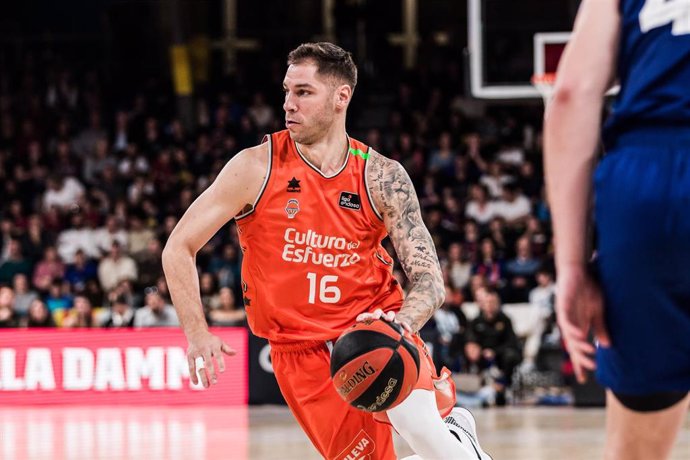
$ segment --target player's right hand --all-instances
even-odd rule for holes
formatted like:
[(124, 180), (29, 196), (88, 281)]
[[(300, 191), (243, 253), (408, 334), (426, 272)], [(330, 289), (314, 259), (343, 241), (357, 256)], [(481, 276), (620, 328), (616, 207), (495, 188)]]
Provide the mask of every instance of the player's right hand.
[(605, 326), (603, 300), (600, 288), (592, 278), (585, 272), (584, 268), (574, 267), (558, 270), (556, 305), (557, 321), (564, 339), (565, 345), (570, 357), (577, 380), (581, 383), (586, 382), (586, 370), (592, 371), (596, 369), (596, 365), (593, 355), (596, 349), (589, 341), (589, 331), (593, 332), (599, 346), (610, 347), (610, 339)]
[(204, 388), (208, 388), (211, 384), (217, 383), (216, 362), (217, 360), (217, 368), (221, 373), (225, 371), (225, 366), (223, 354), (231, 356), (236, 353), (230, 346), (221, 340), (218, 336), (214, 335), (208, 331), (204, 330), (199, 332), (188, 335), (188, 348), (187, 355), (190, 377), (193, 384), (197, 385), (200, 378)]

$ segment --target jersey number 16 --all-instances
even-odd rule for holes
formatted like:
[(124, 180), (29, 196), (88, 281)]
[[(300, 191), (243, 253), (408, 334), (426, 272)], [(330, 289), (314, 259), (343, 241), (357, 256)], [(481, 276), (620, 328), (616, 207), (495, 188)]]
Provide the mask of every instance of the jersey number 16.
[(309, 304), (315, 304), (317, 291), (319, 300), (321, 303), (332, 304), (337, 303), (341, 297), (341, 292), (339, 288), (333, 284), (337, 282), (339, 276), (329, 275), (324, 275), (321, 279), (319, 283), (317, 283), (317, 274), (312, 272), (311, 272), (306, 275), (309, 280)]

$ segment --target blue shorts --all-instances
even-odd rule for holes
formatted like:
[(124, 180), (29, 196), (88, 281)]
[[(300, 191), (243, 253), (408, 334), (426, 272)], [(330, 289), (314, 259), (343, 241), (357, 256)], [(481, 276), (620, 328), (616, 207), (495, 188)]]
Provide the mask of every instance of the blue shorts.
[(597, 378), (605, 386), (616, 392), (638, 394), (666, 391), (690, 391), (690, 143), (683, 146), (655, 146), (651, 142), (646, 145), (619, 145), (602, 160), (595, 173), (595, 215), (598, 243), (598, 266), (605, 302), (605, 318), (612, 342), (611, 348), (597, 350)]

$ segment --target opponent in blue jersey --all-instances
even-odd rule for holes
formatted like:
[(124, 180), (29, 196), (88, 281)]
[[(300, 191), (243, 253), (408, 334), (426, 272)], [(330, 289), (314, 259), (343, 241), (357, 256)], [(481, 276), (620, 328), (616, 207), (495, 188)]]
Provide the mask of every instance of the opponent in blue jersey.
[[(597, 377), (607, 388), (607, 459), (667, 459), (689, 407), (690, 374), (690, 0), (583, 0), (571, 39), (560, 62), (554, 96), (547, 109), (545, 120), (545, 161), (547, 185), (553, 213), (558, 277), (557, 314), (578, 380), (584, 381), (586, 370), (597, 369)], [(617, 76), (622, 87), (603, 133), (606, 154), (600, 164), (595, 165), (604, 94)], [(598, 282), (585, 270), (590, 255), (586, 239), (592, 197), (597, 240)], [(595, 348), (587, 339), (591, 330), (597, 339), (596, 365), (593, 356)]]

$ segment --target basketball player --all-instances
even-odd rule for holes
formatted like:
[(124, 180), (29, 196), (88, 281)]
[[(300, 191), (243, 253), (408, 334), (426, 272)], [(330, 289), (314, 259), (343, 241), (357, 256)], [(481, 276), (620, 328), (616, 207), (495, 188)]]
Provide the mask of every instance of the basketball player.
[[(598, 379), (607, 387), (607, 441), (605, 451), (606, 459), (667, 459), (687, 412), (690, 381), (690, 160), (690, 2), (682, 0), (583, 0), (571, 39), (559, 65), (554, 97), (548, 106), (545, 121), (545, 161), (547, 185), (553, 213), (558, 275), (557, 316), (579, 381), (585, 381), (586, 371), (596, 369)], [(593, 175), (604, 93), (612, 84), (617, 69), (622, 88), (602, 134), (606, 154)], [(586, 270), (588, 259), (586, 236), (589, 204), (593, 194), (598, 242), (596, 266), (601, 287)], [(591, 330), (598, 343), (594, 365), (594, 348), (587, 340)]]
[[(197, 361), (204, 388), (217, 381), (216, 367), (223, 372), (223, 353), (233, 354), (229, 347), (208, 331), (201, 306), (194, 255), (224, 223), (235, 217), (243, 253), (242, 286), (248, 321), (253, 333), (269, 339), (275, 375), (290, 409), (320, 454), (329, 459), (369, 458), (395, 459), (390, 428), (387, 421), (405, 438), (416, 453), (426, 459), (488, 459), (477, 443), (473, 417), (465, 409), (454, 409), (447, 426), (442, 420), (454, 407), (455, 391), (448, 374), (437, 376), (429, 359), (422, 359), (419, 382), (408, 398), (390, 411), (375, 415), (355, 409), (340, 398), (329, 379), (329, 344), (356, 321), (376, 317), (398, 322), (411, 332), (417, 332), (444, 300), (444, 287), (434, 245), (421, 217), (419, 205), (411, 180), (399, 163), (388, 159), (347, 135), (345, 126), (346, 114), (357, 80), (357, 71), (349, 53), (330, 43), (304, 44), (290, 53), (283, 85), (286, 130), (266, 136), (262, 144), (240, 152), (225, 166), (214, 183), (189, 207), (170, 237), (163, 254), (163, 263), (173, 301), (189, 343), (188, 356), (191, 379), (197, 384)], [(406, 299), (392, 274), (392, 260), (380, 243), (388, 233), (412, 286)], [(420, 338), (415, 337), (422, 356), (427, 356)]]

